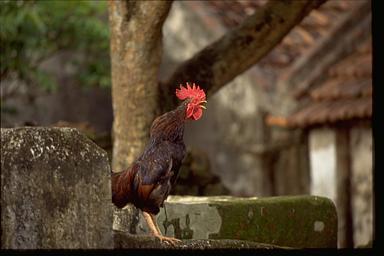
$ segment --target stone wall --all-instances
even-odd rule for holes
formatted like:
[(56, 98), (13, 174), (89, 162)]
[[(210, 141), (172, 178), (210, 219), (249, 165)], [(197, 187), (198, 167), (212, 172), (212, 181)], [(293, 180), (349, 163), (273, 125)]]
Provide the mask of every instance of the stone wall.
[(113, 248), (112, 231), (112, 216), (110, 178), (110, 169), (106, 153), (91, 141), (74, 129), (66, 128), (35, 128), (1, 129), (1, 247), (5, 249), (74, 248)]

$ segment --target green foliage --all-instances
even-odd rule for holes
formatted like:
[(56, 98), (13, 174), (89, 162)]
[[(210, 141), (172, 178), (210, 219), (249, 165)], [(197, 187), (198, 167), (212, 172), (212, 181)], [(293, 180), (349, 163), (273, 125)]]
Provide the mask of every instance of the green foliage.
[(29, 84), (37, 84), (48, 90), (55, 89), (54, 79), (39, 69), (39, 64), (45, 59), (62, 50), (70, 50), (85, 56), (81, 60), (73, 63), (76, 68), (78, 78), (83, 86), (93, 86), (110, 87), (109, 30), (107, 19), (107, 1), (54, 1), (0, 0), (0, 48), (1, 52), (0, 61), (0, 79), (12, 73)]

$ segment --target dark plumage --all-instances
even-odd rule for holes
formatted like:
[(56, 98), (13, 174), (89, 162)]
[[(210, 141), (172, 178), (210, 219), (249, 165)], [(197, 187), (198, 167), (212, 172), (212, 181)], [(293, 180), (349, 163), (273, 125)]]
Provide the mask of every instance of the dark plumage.
[(197, 120), (201, 118), (204, 106), (200, 104), (206, 103), (204, 91), (194, 84), (191, 88), (187, 82), (187, 88), (180, 86), (180, 90), (176, 88), (176, 96), (180, 99), (185, 101), (179, 107), (156, 118), (152, 124), (150, 132), (150, 139), (142, 154), (133, 163), (131, 167), (119, 173), (112, 175), (112, 201), (119, 209), (130, 203), (142, 210), (144, 218), (147, 222), (152, 234), (163, 240), (173, 243), (179, 240), (162, 236), (154, 217), (159, 211), (170, 192), (173, 185), (176, 181), (182, 161), (186, 153), (185, 146), (183, 141), (184, 127), (186, 120)]
[(187, 101), (176, 109), (161, 116), (155, 119), (152, 125), (150, 133), (150, 140), (143, 152), (128, 170), (118, 173), (112, 175), (112, 198), (113, 202), (117, 207), (122, 208), (128, 203), (132, 203), (138, 208), (150, 213), (157, 214), (162, 206), (177, 178), (181, 164), (186, 152), (183, 140), (186, 107)]

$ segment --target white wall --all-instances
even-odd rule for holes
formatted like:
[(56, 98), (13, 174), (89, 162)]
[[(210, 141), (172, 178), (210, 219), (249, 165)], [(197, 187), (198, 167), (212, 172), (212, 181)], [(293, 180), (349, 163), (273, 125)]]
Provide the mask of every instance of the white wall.
[(372, 130), (368, 127), (358, 127), (351, 130), (351, 150), (352, 158), (351, 156), (352, 164), (352, 202), (353, 214), (354, 236), (354, 242), (355, 246), (363, 246), (372, 240), (373, 225), (373, 186), (372, 182), (373, 178), (372, 171)]
[(314, 195), (324, 196), (330, 198), (336, 203), (336, 156), (335, 139), (336, 139), (334, 131), (330, 129), (315, 129), (310, 132), (309, 138), (310, 160), (311, 189), (311, 194)]

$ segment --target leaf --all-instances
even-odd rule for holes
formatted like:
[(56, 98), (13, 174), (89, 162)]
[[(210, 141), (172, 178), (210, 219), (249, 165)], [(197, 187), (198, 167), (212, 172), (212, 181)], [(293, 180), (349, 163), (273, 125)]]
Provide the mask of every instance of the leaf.
[(52, 76), (42, 71), (36, 71), (34, 74), (35, 77), (37, 81), (37, 84), (42, 87), (45, 91), (49, 92), (53, 92), (57, 90), (57, 84), (52, 77)]
[(46, 32), (46, 28), (45, 25), (37, 13), (36, 9), (32, 9), (32, 10), (33, 11), (29, 12), (29, 16), (34, 23), (38, 29), (40, 33), (44, 33)]
[(0, 28), (1, 72), (14, 73), (29, 83), (35, 83), (50, 91), (54, 90), (54, 84), (48, 76), (36, 71), (39, 62), (65, 49), (72, 53), (79, 52), (82, 58), (72, 57), (77, 60), (76, 67), (82, 78), (78, 78), (84, 86), (95, 86), (106, 87), (110, 86), (109, 29), (107, 15), (107, 3), (103, 1), (58, 1), (54, 0), (46, 1), (8, 1), (0, 0)]

